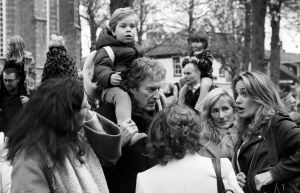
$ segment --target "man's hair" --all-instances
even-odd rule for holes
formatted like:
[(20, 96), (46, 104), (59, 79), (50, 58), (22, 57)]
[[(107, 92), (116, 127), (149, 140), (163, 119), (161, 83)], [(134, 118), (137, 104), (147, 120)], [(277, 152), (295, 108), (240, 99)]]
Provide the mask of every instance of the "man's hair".
[(183, 106), (176, 104), (170, 106), (157, 113), (151, 124), (149, 128), (148, 137), (148, 142), (147, 146), (149, 149), (149, 155), (159, 162), (160, 164), (165, 165), (169, 161), (173, 159), (181, 159), (188, 153), (193, 153), (198, 152), (201, 146), (199, 141), (200, 135), (200, 128), (199, 121), (198, 117), (193, 110), (185, 106)]
[(151, 80), (159, 81), (164, 80), (166, 75), (166, 71), (164, 67), (159, 61), (153, 59), (145, 58), (147, 57), (143, 57), (141, 58), (135, 59), (129, 67), (127, 71), (125, 71), (122, 78), (125, 81), (122, 81), (122, 86), (124, 90), (128, 91), (131, 89), (138, 88), (140, 83), (144, 80), (148, 78)]
[(8, 133), (8, 160), (13, 161), (17, 153), (23, 150), (27, 150), (39, 144), (47, 148), (47, 152), (51, 155), (53, 159), (59, 162), (63, 160), (69, 149), (75, 152), (77, 157), (84, 155), (86, 150), (84, 141), (78, 133), (81, 127), (78, 121), (78, 113), (80, 112), (82, 103), (84, 96), (83, 84), (78, 80), (70, 78), (59, 78), (57, 79), (51, 79), (42, 83), (30, 98), (29, 102), (25, 105), (12, 122), (12, 126)]
[(20, 77), (19, 66), (15, 61), (16, 60), (8, 60), (5, 64), (4, 66), (3, 73), (9, 74), (14, 73), (17, 79), (18, 78)]
[(138, 19), (136, 15), (136, 14), (133, 9), (129, 7), (124, 7), (126, 8), (120, 8), (115, 10), (111, 16), (109, 23), (109, 26), (110, 30), (114, 32), (118, 22), (123, 19), (127, 17), (132, 15), (136, 16), (136, 24), (137, 26)]

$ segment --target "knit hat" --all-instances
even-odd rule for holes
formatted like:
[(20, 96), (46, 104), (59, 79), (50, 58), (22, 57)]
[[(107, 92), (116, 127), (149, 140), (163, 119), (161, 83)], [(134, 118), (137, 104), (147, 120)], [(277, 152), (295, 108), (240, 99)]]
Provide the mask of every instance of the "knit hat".
[(52, 39), (49, 43), (49, 50), (47, 53), (47, 57), (42, 76), (42, 82), (43, 82), (49, 79), (54, 78), (72, 77), (77, 79), (78, 77), (78, 73), (76, 65), (73, 59), (67, 52), (67, 50), (64, 44), (64, 40), (62, 36), (51, 35)]

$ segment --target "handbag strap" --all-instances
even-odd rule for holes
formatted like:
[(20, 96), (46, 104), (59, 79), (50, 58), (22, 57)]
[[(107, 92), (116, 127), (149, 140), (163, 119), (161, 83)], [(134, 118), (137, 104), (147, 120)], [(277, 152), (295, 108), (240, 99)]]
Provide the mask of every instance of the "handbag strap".
[(218, 193), (222, 193), (226, 190), (225, 189), (222, 179), (221, 174), (221, 169), (220, 158), (212, 158), (212, 161), (216, 175), (217, 179), (217, 185)]

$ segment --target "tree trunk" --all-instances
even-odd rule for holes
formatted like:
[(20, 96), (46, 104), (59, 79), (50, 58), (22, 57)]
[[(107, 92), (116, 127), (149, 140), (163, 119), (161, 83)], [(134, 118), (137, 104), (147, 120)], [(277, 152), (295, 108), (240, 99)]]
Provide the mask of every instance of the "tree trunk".
[(279, 35), (280, 27), (280, 18), (281, 0), (276, 0), (275, 2), (268, 4), (270, 5), (271, 23), (272, 32), (271, 43), (270, 65), (270, 72), (271, 80), (277, 85), (278, 85), (280, 76), (280, 56), (281, 44)]
[(250, 53), (251, 35), (251, 11), (252, 13), (251, 6), (251, 2), (249, 1), (245, 1), (245, 22), (244, 37), (244, 41), (243, 56), (242, 58), (243, 62), (242, 71), (248, 71), (249, 64), (250, 62)]
[(192, 47), (191, 43), (192, 45), (191, 38), (193, 33), (193, 29), (192, 26), (193, 28), (194, 16), (193, 18), (194, 12), (194, 0), (189, 0), (189, 8), (188, 13), (189, 17), (188, 32), (188, 45), (189, 53), (193, 52), (192, 51)]
[(93, 4), (91, 3), (90, 3), (87, 8), (87, 12), (89, 16), (88, 23), (89, 21), (90, 33), (90, 38), (91, 44), (90, 51), (94, 50), (95, 48), (96, 38), (96, 34), (98, 27), (97, 23), (95, 21), (95, 16), (92, 8)]
[(110, 13), (112, 14), (116, 9), (126, 7), (133, 7), (134, 0), (111, 0), (110, 3)]
[(251, 32), (252, 36), (251, 47), (251, 59), (252, 71), (260, 71), (266, 73), (266, 66), (264, 54), (265, 27), (264, 28), (265, 22), (267, 0), (252, 0), (252, 28)]

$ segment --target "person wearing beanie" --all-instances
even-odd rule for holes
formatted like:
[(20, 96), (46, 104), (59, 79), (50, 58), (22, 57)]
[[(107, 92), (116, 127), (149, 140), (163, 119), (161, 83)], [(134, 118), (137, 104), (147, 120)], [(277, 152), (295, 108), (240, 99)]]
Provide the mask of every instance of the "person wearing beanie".
[(69, 55), (65, 46), (64, 39), (62, 36), (52, 35), (51, 39), (49, 43), (49, 49), (47, 53), (47, 57), (43, 72), (41, 81), (43, 82), (51, 78), (72, 77), (77, 79), (78, 77), (78, 71), (75, 63), (72, 57)]

